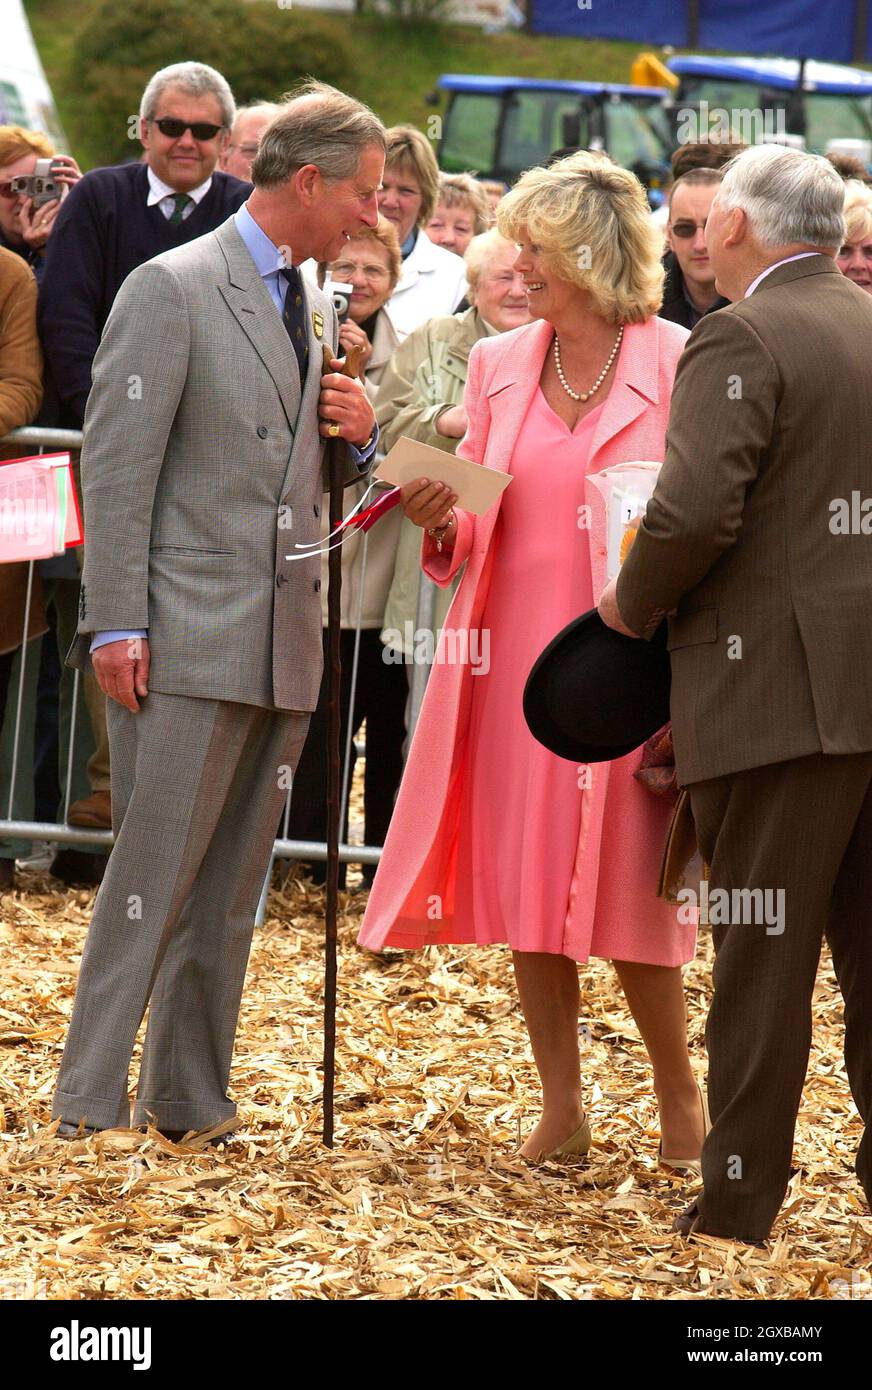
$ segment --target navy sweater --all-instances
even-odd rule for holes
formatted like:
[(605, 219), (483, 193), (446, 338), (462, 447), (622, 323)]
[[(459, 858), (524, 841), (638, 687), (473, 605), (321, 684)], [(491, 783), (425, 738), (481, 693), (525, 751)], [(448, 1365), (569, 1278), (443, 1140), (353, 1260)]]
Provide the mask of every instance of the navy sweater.
[(172, 226), (157, 204), (147, 207), (149, 188), (146, 164), (136, 163), (93, 170), (74, 185), (60, 208), (46, 251), (39, 296), (39, 325), (48, 368), (60, 401), (60, 425), (80, 429), (91, 384), (91, 365), (116, 294), (128, 274), (139, 265), (166, 250), (191, 241), (223, 224), (249, 196), (250, 185), (216, 170), (207, 194), (180, 224)]

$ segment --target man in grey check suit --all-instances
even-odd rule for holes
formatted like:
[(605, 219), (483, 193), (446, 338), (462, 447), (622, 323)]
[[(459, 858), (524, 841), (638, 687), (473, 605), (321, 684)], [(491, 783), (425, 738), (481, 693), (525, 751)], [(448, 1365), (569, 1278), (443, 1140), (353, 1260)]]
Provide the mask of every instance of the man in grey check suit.
[(133, 1123), (151, 1122), (173, 1137), (223, 1124), (237, 1113), (226, 1089), (256, 906), (285, 792), (316, 703), (322, 667), (320, 557), (286, 558), (319, 538), (325, 436), (348, 441), (348, 482), (365, 469), (375, 447), (375, 419), (361, 383), (334, 372), (322, 376), (322, 342), (337, 348), (337, 325), (332, 303), (294, 269), (308, 257), (331, 261), (362, 225), (375, 226), (385, 147), (384, 128), (369, 109), (323, 84), (311, 83), (277, 115), (261, 141), (249, 201), (217, 230), (142, 265), (127, 278), (115, 302), (94, 363), (82, 458), (87, 547), (74, 664), (91, 663), (108, 700), (115, 844), (88, 932), (53, 1108), (60, 1134), (129, 1124), (128, 1073), (135, 1036), (150, 1003)]
[(706, 1029), (712, 1126), (702, 1151), (703, 1192), (676, 1220), (675, 1230), (761, 1242), (767, 1238), (789, 1182), (795, 1123), (809, 1057), (813, 990), (825, 935), (845, 1004), (845, 1062), (851, 1089), (865, 1130), (855, 1168), (868, 1200), (872, 1199), (872, 782), (872, 541), (864, 518), (845, 518), (854, 500), (872, 507), (872, 411), (867, 346), (872, 340), (872, 298), (840, 275), (833, 258), (844, 238), (843, 186), (826, 160), (803, 152), (758, 145), (727, 165), (705, 233), (718, 290), (733, 302), (697, 325), (677, 367), (663, 467), (641, 528), (619, 577), (601, 598), (601, 614), (617, 630), (645, 634), (669, 612), (673, 728), (678, 781), (688, 787), (699, 843), (710, 870), (709, 896), (719, 893), (719, 913), (711, 918), (716, 955), (713, 998)]

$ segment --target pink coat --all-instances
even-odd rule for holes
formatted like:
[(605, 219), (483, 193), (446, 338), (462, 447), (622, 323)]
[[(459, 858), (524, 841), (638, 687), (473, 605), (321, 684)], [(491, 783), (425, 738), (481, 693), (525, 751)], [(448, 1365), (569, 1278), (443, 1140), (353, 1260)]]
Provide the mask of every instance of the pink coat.
[[(380, 864), (371, 891), (359, 941), (372, 950), (387, 944), (413, 948), (451, 939), (455, 860), (464, 763), (464, 742), (471, 701), (472, 669), (468, 661), (440, 661), (436, 655)], [(615, 375), (592, 440), (589, 473), (633, 460), (663, 460), (671, 390), (677, 362), (689, 333), (679, 325), (654, 317), (643, 323), (627, 325)], [(465, 400), (470, 426), (457, 451), (462, 457), (506, 471), (554, 334), (550, 324), (539, 320), (513, 331), (483, 340), (471, 352)], [(499, 502), (482, 517), (459, 511), (457, 540), (450, 556), (439, 556), (425, 533), (422, 544), (422, 567), (439, 585), (447, 585), (465, 560), (466, 569), (444, 624), (450, 632), (479, 628), (496, 547), (492, 544)], [(589, 832), (601, 825), (610, 764), (599, 764), (590, 809), (582, 833), (590, 848), (578, 856), (573, 884), (573, 902), (594, 908), (599, 870), (599, 836)], [(655, 899), (654, 869), (664, 841), (668, 806), (647, 793), (640, 800), (640, 832), (648, 839), (657, 834), (643, 873), (628, 891), (647, 894), (655, 910), (667, 908)], [(654, 955), (655, 963), (676, 964), (692, 955), (692, 932), (679, 941), (672, 930), (673, 945)], [(609, 939), (609, 925), (597, 922), (597, 937)], [(620, 948), (592, 952), (621, 958)], [(519, 621), (523, 621), (523, 594), (519, 594)]]

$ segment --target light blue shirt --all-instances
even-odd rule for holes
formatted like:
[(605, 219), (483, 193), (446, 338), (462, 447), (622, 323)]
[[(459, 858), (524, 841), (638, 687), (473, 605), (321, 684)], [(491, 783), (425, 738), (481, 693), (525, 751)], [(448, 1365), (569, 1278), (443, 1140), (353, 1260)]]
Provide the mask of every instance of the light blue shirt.
[[(235, 225), (280, 315), (283, 314), (285, 296), (288, 288), (287, 281), (279, 272), (288, 264), (280, 248), (276, 246), (252, 217), (247, 208), (247, 204), (243, 204), (234, 215)], [(89, 648), (91, 652), (108, 643), (126, 639), (147, 637), (147, 630), (106, 630), (95, 633)], [(373, 438), (366, 450), (362, 451), (350, 442), (347, 446), (354, 461), (364, 473), (377, 449), (379, 431), (377, 426)]]
[(288, 263), (281, 249), (275, 245), (249, 213), (247, 204), (243, 204), (234, 215), (235, 225), (280, 315), (283, 313), (287, 282), (280, 272)]

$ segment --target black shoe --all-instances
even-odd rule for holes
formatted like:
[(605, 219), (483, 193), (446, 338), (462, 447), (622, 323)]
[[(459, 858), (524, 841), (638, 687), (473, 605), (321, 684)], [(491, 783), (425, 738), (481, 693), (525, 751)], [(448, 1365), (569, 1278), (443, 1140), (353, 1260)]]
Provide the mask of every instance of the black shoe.
[(759, 1248), (766, 1248), (766, 1242), (761, 1240), (755, 1240), (732, 1233), (728, 1234), (710, 1231), (701, 1227), (701, 1214), (696, 1200), (675, 1217), (672, 1226), (673, 1231), (687, 1238), (692, 1234), (711, 1235), (717, 1238), (731, 1240)]
[(674, 1218), (671, 1230), (687, 1238), (695, 1230), (700, 1218), (700, 1213), (696, 1200)]
[(81, 1126), (68, 1122), (61, 1121), (56, 1132), (56, 1137), (67, 1140), (77, 1138), (85, 1138), (90, 1137), (99, 1132), (97, 1128), (86, 1126)]
[[(220, 1135), (212, 1137), (206, 1141), (208, 1146), (217, 1146), (231, 1143), (234, 1137), (235, 1131), (226, 1131)], [(179, 1144), (190, 1131), (172, 1130), (160, 1129), (158, 1132), (165, 1138), (171, 1142)], [(190, 1142), (197, 1138), (196, 1134), (192, 1134)]]
[(12, 891), (14, 887), (15, 873), (15, 859), (0, 858), (0, 892)]
[(102, 883), (108, 856), (87, 852), (81, 852), (70, 849), (61, 849), (56, 853), (49, 870), (50, 874), (68, 886), (75, 887), (95, 887)]
[[(87, 1126), (80, 1126), (67, 1122), (61, 1121), (56, 1132), (56, 1137), (67, 1140), (78, 1138), (87, 1138), (101, 1132), (98, 1128)], [(162, 1129), (158, 1131), (163, 1137), (176, 1144), (182, 1140), (188, 1131)], [(229, 1143), (233, 1140), (234, 1131), (230, 1131), (208, 1139), (207, 1144), (211, 1146), (216, 1146)]]

